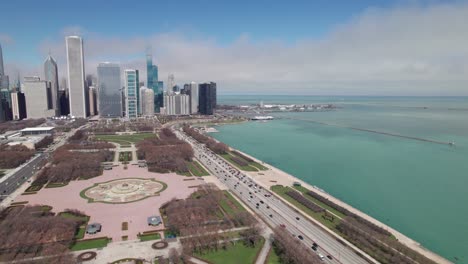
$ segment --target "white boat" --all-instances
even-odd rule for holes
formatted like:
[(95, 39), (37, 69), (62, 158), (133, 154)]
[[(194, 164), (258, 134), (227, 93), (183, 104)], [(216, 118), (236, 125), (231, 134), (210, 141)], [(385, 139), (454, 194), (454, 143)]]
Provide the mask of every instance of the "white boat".
[(272, 116), (254, 116), (254, 117), (250, 119), (254, 120), (272, 120), (275, 118)]

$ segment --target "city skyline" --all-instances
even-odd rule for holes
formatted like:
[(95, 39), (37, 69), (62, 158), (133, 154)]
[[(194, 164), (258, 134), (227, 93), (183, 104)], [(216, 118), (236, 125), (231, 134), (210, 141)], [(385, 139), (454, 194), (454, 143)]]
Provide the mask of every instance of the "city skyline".
[[(222, 94), (292, 94), (323, 95), (422, 95), (433, 96), (468, 95), (468, 47), (465, 26), (468, 22), (468, 4), (464, 1), (419, 1), (415, 2), (389, 1), (361, 1), (343, 4), (323, 2), (293, 4), (270, 3), (268, 12), (260, 12), (265, 3), (250, 4), (249, 10), (243, 10), (241, 19), (227, 10), (239, 10), (243, 4), (189, 3), (175, 5), (168, 3), (158, 3), (168, 10), (176, 10), (180, 14), (206, 9), (211, 10), (212, 19), (202, 18), (189, 24), (165, 16), (158, 22), (145, 18), (141, 21), (129, 23), (125, 19), (117, 20), (99, 11), (103, 4), (85, 1), (78, 6), (44, 1), (41, 6), (55, 10), (59, 15), (50, 22), (52, 26), (42, 33), (23, 34), (31, 20), (23, 21), (20, 28), (13, 26), (0, 30), (0, 42), (3, 48), (6, 74), (14, 77), (19, 69), (23, 76), (39, 75), (39, 64), (50, 50), (59, 65), (59, 74), (62, 78), (66, 73), (62, 69), (65, 63), (63, 36), (76, 33), (85, 39), (86, 69), (95, 75), (97, 64), (102, 61), (117, 61), (123, 68), (140, 69), (142, 77), (147, 76), (144, 57), (146, 47), (152, 46), (154, 60), (160, 69), (159, 76), (165, 77), (174, 72), (180, 83), (205, 82), (214, 79), (223, 87)], [(78, 9), (85, 8), (91, 19), (75, 15), (66, 19), (61, 14), (65, 7)], [(117, 2), (114, 7), (109, 7), (108, 14), (119, 14), (125, 11), (121, 3)], [(14, 10), (21, 7), (8, 2), (5, 8)], [(16, 21), (7, 14), (0, 21)], [(151, 3), (147, 3), (147, 8), (158, 7)]]

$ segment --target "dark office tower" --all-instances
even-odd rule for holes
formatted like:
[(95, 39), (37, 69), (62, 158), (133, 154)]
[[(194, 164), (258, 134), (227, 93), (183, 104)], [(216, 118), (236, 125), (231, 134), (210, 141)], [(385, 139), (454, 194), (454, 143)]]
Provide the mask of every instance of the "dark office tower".
[(7, 121), (12, 120), (11, 102), (11, 98), (9, 89), (2, 89), (0, 93), (0, 122), (3, 121)]
[(47, 59), (45, 60), (44, 65), (44, 79), (49, 82), (50, 82), (50, 98), (51, 108), (54, 109), (55, 113), (56, 116), (60, 115), (59, 103), (58, 94), (59, 87), (58, 74), (58, 69), (56, 61), (49, 55)]
[(24, 93), (22, 93), (18, 91), (15, 91), (11, 93), (11, 98), (12, 106), (11, 104), (12, 110), (12, 116), (13, 120), (21, 120), (25, 118), (26, 118), (26, 102)]
[(106, 62), (104, 63), (100, 63), (97, 68), (98, 76), (98, 112), (101, 117), (118, 117), (122, 116), (123, 109), (122, 100), (123, 100), (122, 95), (123, 90), (121, 84), (121, 78), (120, 65), (113, 63)]
[(199, 85), (199, 110), (200, 114), (205, 115), (212, 115), (215, 107), (216, 105), (216, 83), (210, 82), (212, 83), (203, 83)]
[(68, 95), (66, 90), (60, 90), (59, 93), (59, 101), (60, 105), (61, 113), (62, 116), (66, 116), (70, 114), (69, 108), (69, 104)]

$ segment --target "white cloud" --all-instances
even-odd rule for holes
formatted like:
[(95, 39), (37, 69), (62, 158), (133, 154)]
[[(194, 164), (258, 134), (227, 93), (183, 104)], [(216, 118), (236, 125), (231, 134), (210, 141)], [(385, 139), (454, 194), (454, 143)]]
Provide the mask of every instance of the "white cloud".
[[(152, 45), (154, 58), (160, 69), (160, 78), (165, 82), (169, 73), (175, 73), (177, 84), (192, 81), (217, 81), (220, 93), (320, 94), (419, 95), (468, 95), (468, 5), (463, 3), (447, 5), (436, 4), (423, 7), (400, 7), (392, 9), (369, 9), (346, 23), (338, 26), (321, 39), (303, 39), (289, 45), (279, 41), (251, 42), (248, 35), (242, 35), (235, 41), (227, 45), (218, 43), (214, 38), (203, 36), (189, 37), (180, 32), (160, 34), (147, 37), (122, 38), (102, 36), (76, 27), (66, 29), (63, 33), (73, 33), (73, 30), (84, 34), (86, 69), (87, 73), (95, 73), (97, 64), (101, 61), (116, 61), (127, 67), (135, 67), (141, 70), (143, 81), (146, 72), (144, 52), (148, 44)], [(45, 40), (39, 48), (45, 56), (50, 49), (65, 73), (65, 51), (63, 34), (61, 40)]]

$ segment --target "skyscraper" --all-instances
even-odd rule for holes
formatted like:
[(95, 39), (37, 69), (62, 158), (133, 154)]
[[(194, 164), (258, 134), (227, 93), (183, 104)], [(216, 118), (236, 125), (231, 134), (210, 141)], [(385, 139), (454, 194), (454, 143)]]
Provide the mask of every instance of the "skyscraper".
[(46, 81), (50, 82), (52, 107), (55, 111), (55, 115), (58, 116), (60, 115), (60, 107), (58, 95), (59, 86), (58, 81), (58, 70), (56, 61), (49, 55), (47, 59), (45, 60), (44, 65), (44, 71), (45, 75), (44, 76)]
[(89, 96), (88, 94), (89, 106), (89, 112), (90, 116), (98, 115), (97, 114), (97, 94), (96, 90), (94, 86), (88, 86), (88, 90)]
[(3, 57), (1, 43), (0, 46), (0, 76), (3, 76), (4, 74), (4, 70)]
[(21, 120), (25, 118), (26, 118), (26, 104), (25, 97), (24, 93), (17, 91), (11, 93), (12, 109), (12, 116), (13, 120)]
[(153, 90), (145, 87), (141, 87), (140, 92), (140, 106), (142, 111), (142, 115), (145, 116), (153, 116), (154, 114), (154, 94)]
[(6, 74), (5, 76), (3, 60), (2, 48), (0, 44), (0, 89), (9, 89), (9, 78)]
[(212, 82), (208, 83), (204, 83), (199, 85), (199, 110), (200, 114), (207, 115), (212, 115), (214, 109), (216, 105), (216, 83)]
[(24, 86), (23, 90), (25, 95), (26, 103), (26, 112), (27, 118), (42, 118), (55, 116), (55, 111), (52, 107), (52, 103), (50, 89), (50, 82), (42, 80), (38, 77), (24, 77)]
[(140, 104), (139, 103), (140, 99), (139, 92), (139, 71), (132, 69), (128, 69), (124, 71), (125, 75), (125, 102), (126, 116), (129, 118), (137, 118), (138, 114), (141, 114)]
[(98, 95), (99, 115), (102, 117), (120, 117), (122, 114), (122, 98), (121, 87), (120, 68), (118, 64), (106, 62), (104, 63), (100, 63), (97, 68), (98, 78), (98, 89), (99, 97)]
[(197, 83), (193, 82), (190, 83), (190, 89), (189, 87), (190, 93), (189, 92), (190, 98), (190, 113), (193, 114), (194, 114), (198, 113), (199, 103), (199, 89)]
[[(154, 93), (155, 97), (160, 93), (159, 83), (158, 78), (158, 69), (157, 65), (153, 65), (151, 52), (148, 51), (146, 56), (147, 68), (147, 88), (152, 89)], [(154, 112), (159, 112), (159, 105), (155, 103), (154, 108)]]
[(85, 81), (84, 56), (83, 51), (83, 42), (80, 36), (67, 36), (66, 39), (67, 63), (67, 74), (69, 94), (70, 114), (76, 117), (86, 117), (88, 107), (87, 106), (86, 98)]
[(173, 74), (169, 74), (168, 77), (168, 81), (166, 89), (167, 94), (169, 94), (173, 93), (173, 88), (175, 85), (175, 78)]

